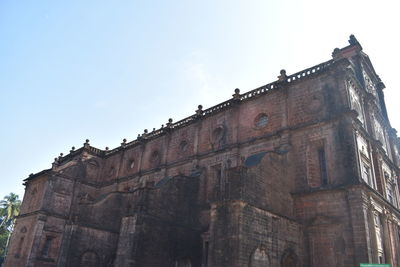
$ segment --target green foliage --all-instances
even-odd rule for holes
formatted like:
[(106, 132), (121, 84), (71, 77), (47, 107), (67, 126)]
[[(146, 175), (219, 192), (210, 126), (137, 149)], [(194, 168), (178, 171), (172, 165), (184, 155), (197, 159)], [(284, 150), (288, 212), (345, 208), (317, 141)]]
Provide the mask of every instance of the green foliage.
[(0, 201), (0, 263), (2, 262), (5, 256), (6, 252), (6, 248), (8, 244), (9, 237), (12, 233), (15, 220), (16, 216), (18, 216), (20, 210), (21, 202), (17, 194), (11, 193), (9, 195), (5, 196), (3, 200)]
[(2, 228), (0, 228), (0, 262), (2, 262), (2, 260), (5, 254), (5, 250), (9, 233), (9, 232)]
[(5, 225), (13, 225), (13, 220), (14, 222), (15, 218), (19, 213), (21, 202), (18, 195), (14, 193), (10, 193), (9, 195), (5, 196), (3, 200), (0, 201), (0, 214), (2, 215), (2, 219), (1, 226)]

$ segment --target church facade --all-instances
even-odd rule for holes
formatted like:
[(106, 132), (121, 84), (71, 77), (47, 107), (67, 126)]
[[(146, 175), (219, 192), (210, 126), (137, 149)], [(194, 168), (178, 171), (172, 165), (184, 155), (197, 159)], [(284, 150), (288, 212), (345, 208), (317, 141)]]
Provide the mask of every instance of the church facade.
[(400, 142), (389, 121), (385, 106), (383, 90), (384, 86), (358, 41), (351, 35), (348, 46), (334, 50), (331, 60), (291, 75), (282, 70), (277, 81), (244, 93), (237, 89), (229, 100), (207, 109), (199, 106), (194, 114), (178, 122), (170, 121), (158, 130), (146, 131), (131, 142), (124, 141), (118, 148), (102, 150), (91, 146), (88, 139), (80, 149), (72, 148), (69, 154), (56, 158), (51, 168), (25, 178), (26, 189), (20, 215), (17, 219), (5, 263), (7, 267), (25, 266), (146, 267), (203, 267), (280, 266), (285, 267), (358, 266), (362, 263), (385, 263), (400, 267), (400, 203), (398, 183), (400, 158)]

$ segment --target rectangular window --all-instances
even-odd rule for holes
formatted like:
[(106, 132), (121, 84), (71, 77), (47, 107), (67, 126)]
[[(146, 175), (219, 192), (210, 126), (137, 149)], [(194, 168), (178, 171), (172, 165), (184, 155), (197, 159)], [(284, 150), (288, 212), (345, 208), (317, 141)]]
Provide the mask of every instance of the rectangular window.
[(367, 164), (363, 163), (362, 166), (362, 176), (363, 180), (367, 183), (372, 187), (374, 187), (374, 185), (372, 179), (370, 167)]
[(389, 173), (385, 171), (384, 170), (384, 174), (386, 185), (386, 192), (387, 200), (392, 204), (396, 206), (397, 206), (396, 198), (395, 194), (395, 190), (396, 190), (395, 186), (392, 181)]
[(49, 252), (53, 238), (52, 236), (47, 236), (44, 244), (42, 250), (42, 254), (41, 252), (42, 257), (47, 257), (49, 256)]
[(21, 237), (19, 241), (17, 251), (15, 255), (14, 254), (15, 258), (19, 258), (21, 254), (22, 249), (24, 241), (24, 237)]
[(398, 200), (396, 196), (396, 186), (397, 185), (393, 184), (392, 183), (391, 188), (393, 200), (393, 205), (397, 207), (398, 207)]
[(208, 266), (208, 260), (209, 246), (209, 242), (207, 241), (204, 242), (203, 255), (203, 265), (201, 266), (206, 267)]
[(325, 152), (323, 148), (320, 148), (318, 151), (318, 156), (320, 168), (321, 180), (322, 185), (327, 185), (328, 183), (327, 170), (326, 165), (326, 161)]
[(223, 195), (223, 186), (222, 175), (222, 171), (221, 164), (219, 164), (212, 167), (213, 174), (215, 187), (215, 197), (217, 200), (221, 200)]
[(377, 245), (377, 251), (380, 263), (384, 263), (383, 262), (385, 258), (383, 248), (383, 234), (381, 218), (380, 218), (379, 214), (374, 214), (374, 220), (376, 237)]
[(390, 183), (387, 187), (387, 195), (388, 201), (392, 204), (394, 204), (393, 192)]

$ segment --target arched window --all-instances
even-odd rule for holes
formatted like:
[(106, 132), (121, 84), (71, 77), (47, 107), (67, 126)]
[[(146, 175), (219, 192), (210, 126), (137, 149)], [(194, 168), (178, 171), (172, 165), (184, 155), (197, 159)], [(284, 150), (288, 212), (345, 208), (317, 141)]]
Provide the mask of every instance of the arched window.
[(135, 168), (136, 164), (135, 159), (131, 158), (129, 159), (128, 160), (126, 166), (127, 170), (129, 171)]
[(156, 151), (153, 151), (150, 157), (150, 161), (153, 167), (155, 167), (159, 165), (161, 160), (160, 152), (158, 150), (154, 150)]
[(212, 135), (212, 139), (214, 142), (218, 142), (223, 138), (225, 131), (224, 127), (223, 126), (220, 126), (216, 127), (213, 131)]
[(181, 152), (186, 152), (188, 149), (188, 142), (186, 140), (182, 140), (179, 145), (179, 148)]
[(226, 128), (222, 125), (218, 125), (213, 131), (211, 135), (211, 142), (213, 149), (220, 149), (225, 143)]

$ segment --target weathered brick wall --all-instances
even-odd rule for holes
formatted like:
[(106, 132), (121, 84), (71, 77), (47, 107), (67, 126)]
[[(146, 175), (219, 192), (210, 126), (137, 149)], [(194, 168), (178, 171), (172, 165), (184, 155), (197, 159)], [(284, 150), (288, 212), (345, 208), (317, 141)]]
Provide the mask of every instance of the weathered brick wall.
[(338, 189), (333, 191), (322, 191), (311, 194), (303, 195), (298, 195), (295, 200), (295, 209), (299, 223), (303, 224), (304, 229), (305, 241), (304, 245), (308, 251), (308, 258), (306, 262), (311, 266), (331, 266), (332, 262), (336, 266), (355, 266), (355, 264), (362, 262), (368, 262), (368, 256), (366, 253), (366, 230), (363, 224), (366, 218), (361, 205), (362, 199), (358, 196), (343, 190)]
[[(200, 238), (201, 230), (197, 221), (198, 209), (196, 204), (198, 189), (198, 179), (195, 177), (187, 177), (177, 176), (175, 177), (165, 177), (157, 183), (148, 183), (146, 188), (140, 192), (141, 200), (128, 211), (128, 216), (123, 218), (121, 229), (116, 262), (117, 266), (175, 266), (177, 260), (191, 259), (193, 266), (201, 266), (201, 242)], [(157, 240), (157, 245), (154, 244), (154, 240)]]
[(303, 253), (301, 228), (299, 224), (294, 221), (257, 208), (246, 203), (242, 208), (240, 216), (240, 255), (237, 266), (248, 266), (252, 258), (253, 254), (257, 248), (263, 247), (268, 255), (270, 266), (280, 266), (282, 259), (284, 258), (285, 252), (292, 251), (296, 259), (298, 265), (302, 261), (300, 260)]
[(38, 227), (37, 220), (37, 214), (36, 216), (22, 217), (19, 218), (15, 226), (15, 228), (11, 238), (10, 243), (8, 250), (7, 263), (8, 266), (25, 266), (28, 261), (28, 258), (31, 253), (32, 247), (36, 237), (35, 233), (36, 233)]
[[(242, 193), (239, 199), (243, 200), (252, 205), (275, 213), (290, 217), (293, 217), (293, 201), (290, 193), (294, 190), (293, 185), (294, 180), (289, 163), (289, 154), (279, 154), (275, 152), (268, 152), (262, 157), (257, 165), (242, 169), (240, 177), (242, 186)], [(233, 187), (231, 190), (235, 190)]]
[[(79, 226), (73, 227), (73, 229), (70, 237), (69, 244), (65, 244), (68, 248), (65, 266), (95, 266), (104, 267), (114, 261), (116, 248), (118, 239), (118, 234), (93, 228), (90, 228)], [(91, 257), (87, 265), (82, 264), (85, 260), (85, 253), (89, 252), (94, 253), (95, 257)]]
[[(392, 143), (391, 152), (386, 158), (375, 141), (369, 112), (376, 112), (366, 108), (366, 130), (358, 119), (347, 88), (349, 79), (359, 86), (364, 86), (358, 43), (354, 43), (334, 53), (334, 60), (287, 79), (283, 72), (279, 82), (242, 95), (236, 91), (234, 99), (207, 111), (199, 109), (194, 116), (187, 118), (188, 123), (174, 124), (170, 121), (160, 130), (144, 133), (133, 143), (124, 142), (113, 151), (104, 151), (91, 147), (87, 141), (82, 148), (56, 160), (51, 171), (28, 180), (22, 211), (12, 238), (10, 254), (22, 251), (20, 257), (14, 257), (8, 261), (20, 265), (25, 261), (32, 266), (88, 266), (106, 266), (114, 261), (115, 266), (184, 266), (190, 263), (194, 266), (224, 266), (352, 266), (361, 262), (376, 261), (373, 230), (368, 205), (372, 205), (372, 198), (380, 203), (380, 212), (395, 211), (382, 196), (371, 193), (367, 187), (363, 187), (357, 150), (356, 131), (363, 134), (376, 148), (372, 153), (381, 153), (382, 157), (374, 157), (380, 193), (385, 195), (380, 160), (390, 161), (391, 156), (399, 157)], [(386, 227), (390, 238), (385, 241), (385, 248), (393, 265), (397, 260), (394, 222), (400, 221), (395, 213)], [(381, 112), (385, 108), (381, 102), (375, 109)], [(21, 246), (17, 245), (22, 236), (27, 241)], [(394, 144), (395, 136), (392, 130), (390, 139)], [(396, 174), (397, 169), (391, 165)]]
[(302, 245), (302, 233), (299, 226), (296, 222), (250, 205), (242, 201), (229, 201), (227, 202), (218, 202), (212, 206), (212, 217), (210, 233), (211, 237), (210, 257), (209, 266), (260, 266), (258, 265), (251, 265), (254, 260), (254, 253), (258, 248), (265, 252), (264, 259), (257, 259), (262, 266), (280, 266), (281, 261), (289, 251), (299, 265), (303, 254)]
[(239, 220), (240, 212), (240, 202), (233, 203), (231, 202), (221, 202), (214, 204), (211, 208), (210, 242), (210, 247), (208, 252), (209, 266), (239, 266), (237, 262), (239, 257), (239, 230), (240, 224)]
[(24, 198), (22, 202), (20, 213), (23, 214), (34, 212), (42, 208), (43, 200), (46, 189), (47, 180), (47, 176), (43, 177), (38, 178), (31, 182), (26, 185), (25, 191)]

